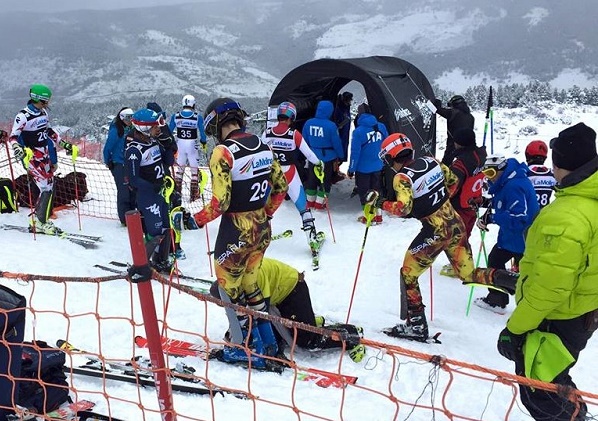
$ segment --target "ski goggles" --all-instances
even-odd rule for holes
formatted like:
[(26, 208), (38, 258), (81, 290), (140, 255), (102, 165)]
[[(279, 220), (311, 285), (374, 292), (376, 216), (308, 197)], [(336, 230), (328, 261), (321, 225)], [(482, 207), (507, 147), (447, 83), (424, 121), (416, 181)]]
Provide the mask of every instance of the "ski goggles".
[(489, 168), (484, 168), (481, 170), (485, 177), (491, 179), (495, 177), (498, 173), (497, 169), (494, 167), (487, 167)]
[(139, 131), (145, 134), (149, 134), (150, 133), (152, 128), (155, 127), (162, 127), (166, 125), (165, 118), (161, 115), (160, 114), (158, 118), (156, 121), (146, 122), (139, 121), (135, 120), (131, 120), (135, 128)]
[(211, 122), (215, 118), (220, 114), (222, 114), (228, 111), (235, 110), (242, 110), (240, 104), (235, 101), (231, 102), (227, 102), (216, 107), (205, 117), (204, 122), (204, 129), (207, 129)]

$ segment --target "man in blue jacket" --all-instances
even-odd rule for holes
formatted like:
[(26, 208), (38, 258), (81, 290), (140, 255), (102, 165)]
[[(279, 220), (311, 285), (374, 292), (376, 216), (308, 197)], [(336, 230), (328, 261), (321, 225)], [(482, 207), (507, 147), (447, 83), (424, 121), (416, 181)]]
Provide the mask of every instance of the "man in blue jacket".
[[(487, 157), (482, 171), (488, 180), (489, 192), (492, 196), (491, 205), (483, 216), (476, 222), (479, 229), (487, 231), (487, 225), (494, 223), (499, 226), (499, 230), (497, 242), (488, 256), (488, 267), (498, 269), (505, 269), (505, 265), (509, 260), (514, 259), (517, 266), (523, 254), (525, 246), (525, 233), (532, 223), (539, 210), (534, 188), (527, 176), (527, 165), (512, 158), (507, 159), (503, 156), (493, 155)], [(510, 296), (499, 291), (491, 289), (486, 297), (475, 299), (475, 305), (504, 315)]]
[(128, 178), (125, 177), (124, 163), (125, 143), (125, 139), (131, 128), (131, 118), (133, 114), (133, 109), (124, 106), (114, 118), (109, 127), (107, 138), (103, 151), (103, 156), (104, 162), (111, 172), (115, 182), (117, 190), (117, 213), (120, 221), (123, 226), (126, 224), (125, 219), (125, 212), (135, 209), (135, 196), (133, 190), (129, 187)]
[[(379, 157), (379, 153), (382, 141), (388, 137), (388, 132), (384, 124), (378, 122), (375, 116), (369, 113), (361, 113), (357, 121), (357, 126), (352, 134), (351, 149), (351, 156), (348, 173), (349, 179), (355, 176), (357, 192), (359, 196), (362, 207), (366, 204), (366, 195), (369, 190), (381, 191), (381, 182), (380, 178), (383, 165), (382, 161)], [(382, 215), (380, 209), (380, 213), (374, 217), (373, 222), (377, 224), (382, 223)], [(362, 214), (357, 220), (363, 223), (366, 222), (365, 218)]]
[(324, 164), (324, 178), (321, 184), (314, 172), (314, 165), (309, 163), (308, 178), (305, 184), (308, 203), (308, 207), (319, 209), (325, 209), (327, 197), (331, 189), (335, 161), (338, 160), (344, 161), (345, 157), (342, 144), (336, 124), (331, 119), (334, 107), (331, 101), (323, 100), (318, 103), (315, 115), (316, 116), (306, 121), (301, 133), (311, 149)]

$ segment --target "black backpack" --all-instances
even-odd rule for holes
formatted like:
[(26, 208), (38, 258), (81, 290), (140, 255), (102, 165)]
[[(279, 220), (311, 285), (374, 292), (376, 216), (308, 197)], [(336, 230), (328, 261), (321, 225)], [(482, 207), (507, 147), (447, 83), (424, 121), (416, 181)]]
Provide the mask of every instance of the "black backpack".
[(0, 178), (0, 213), (11, 213), (17, 211), (15, 192), (13, 184), (11, 180), (7, 178)]
[(46, 342), (41, 341), (23, 342), (23, 352), (21, 368), (21, 377), (28, 380), (21, 380), (19, 388), (19, 405), (29, 408), (34, 408), (36, 412), (43, 414), (55, 410), (65, 402), (72, 402), (69, 396), (69, 385), (66, 380), (64, 368), (66, 358), (62, 350), (50, 347)]

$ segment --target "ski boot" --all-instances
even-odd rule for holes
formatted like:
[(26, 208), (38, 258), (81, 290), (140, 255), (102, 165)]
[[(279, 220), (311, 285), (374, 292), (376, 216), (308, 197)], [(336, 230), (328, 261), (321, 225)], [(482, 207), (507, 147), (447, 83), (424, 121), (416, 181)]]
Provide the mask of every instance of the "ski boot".
[(44, 223), (37, 221), (34, 226), (31, 222), (29, 226), (29, 231), (43, 234), (48, 235), (59, 235), (62, 231), (58, 228), (49, 220)]
[(386, 334), (392, 337), (407, 339), (422, 342), (426, 342), (429, 338), (428, 328), (424, 308), (422, 305), (420, 308), (408, 309), (408, 315), (406, 323), (400, 323), (391, 328), (385, 329), (382, 331)]
[(278, 353), (278, 343), (275, 335), (270, 321), (267, 320), (260, 319), (256, 321), (259, 333), (263, 346), (263, 354), (267, 356), (276, 356)]
[(505, 293), (512, 295), (515, 293), (515, 289), (519, 274), (517, 273), (502, 269), (484, 268), (475, 268), (472, 278), (474, 282), (485, 285), (490, 285), (500, 290)]

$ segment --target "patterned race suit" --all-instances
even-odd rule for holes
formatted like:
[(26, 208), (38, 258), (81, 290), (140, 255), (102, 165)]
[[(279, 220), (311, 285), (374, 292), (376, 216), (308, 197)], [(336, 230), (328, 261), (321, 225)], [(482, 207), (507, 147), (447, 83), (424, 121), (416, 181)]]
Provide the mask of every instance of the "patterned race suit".
[(256, 136), (236, 129), (220, 144), (214, 148), (210, 161), (213, 195), (211, 202), (194, 217), (198, 225), (202, 226), (222, 215), (215, 247), (214, 255), (216, 276), (219, 283), (233, 302), (243, 305), (247, 303), (252, 308), (262, 310), (264, 306), (264, 298), (257, 284), (257, 273), (265, 251), (271, 240), (270, 218), (283, 201), (286, 194), (287, 184), (283, 173), (270, 148)]
[(488, 284), (492, 271), (484, 269), (474, 269), (472, 254), (466, 235), (466, 230), (463, 222), (450, 203), (449, 197), (455, 193), (458, 183), (457, 177), (443, 164), (431, 157), (421, 157), (406, 163), (393, 178), (393, 186), (398, 200), (383, 202), (382, 209), (402, 217), (414, 217), (421, 221), (422, 229), (409, 246), (404, 258), (400, 273), (401, 279), (401, 319), (407, 319), (407, 309), (421, 309), (423, 305), (418, 279), (432, 264), (437, 256), (444, 250), (458, 277), (462, 280), (471, 282), (474, 278), (477, 282)]

